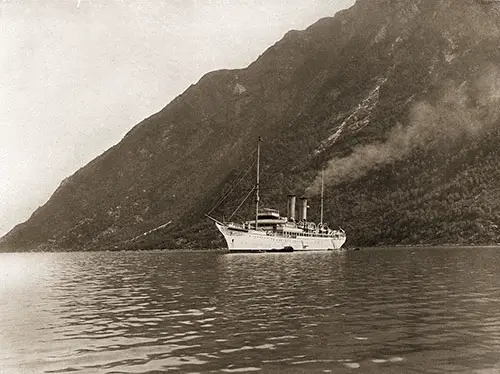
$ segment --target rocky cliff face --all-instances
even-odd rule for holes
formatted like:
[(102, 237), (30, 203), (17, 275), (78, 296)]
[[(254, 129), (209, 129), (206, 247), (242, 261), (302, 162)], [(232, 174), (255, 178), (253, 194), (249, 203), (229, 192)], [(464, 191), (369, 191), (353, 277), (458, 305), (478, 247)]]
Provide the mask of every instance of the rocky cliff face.
[[(496, 186), (500, 180), (500, 169), (497, 165), (499, 132), (500, 84), (500, 8), (496, 1), (474, 0), (360, 0), (351, 8), (321, 20), (304, 31), (290, 31), (246, 69), (217, 71), (208, 74), (159, 112), (135, 126), (120, 143), (65, 180), (43, 207), (2, 239), (4, 249), (39, 249), (48, 248), (82, 249), (138, 247), (215, 247), (222, 244), (221, 238), (204, 215), (225, 192), (225, 188), (252, 165), (257, 137), (263, 136), (262, 177), (264, 204), (285, 209), (285, 195), (291, 193), (311, 195), (311, 212), (318, 189), (317, 171), (325, 167), (327, 186), (326, 216), (331, 225), (340, 225), (348, 232), (350, 241), (360, 245), (385, 244), (489, 243), (498, 241), (500, 193)], [(213, 215), (227, 217), (252, 185), (251, 178), (241, 185), (242, 195), (234, 194), (215, 210)], [(172, 224), (145, 235), (140, 235), (171, 220)]]

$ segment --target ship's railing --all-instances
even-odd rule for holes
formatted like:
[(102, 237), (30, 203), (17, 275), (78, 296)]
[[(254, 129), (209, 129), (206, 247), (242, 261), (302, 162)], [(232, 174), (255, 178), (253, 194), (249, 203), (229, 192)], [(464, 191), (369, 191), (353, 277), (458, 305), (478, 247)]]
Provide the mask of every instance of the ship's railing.
[(340, 232), (325, 233), (311, 232), (304, 232), (302, 233), (298, 233), (297, 236), (300, 237), (323, 237), (336, 238), (340, 238), (345, 236), (346, 235)]
[(243, 224), (231, 222), (229, 223), (227, 223), (227, 225), (229, 228), (246, 229), (245, 225)]

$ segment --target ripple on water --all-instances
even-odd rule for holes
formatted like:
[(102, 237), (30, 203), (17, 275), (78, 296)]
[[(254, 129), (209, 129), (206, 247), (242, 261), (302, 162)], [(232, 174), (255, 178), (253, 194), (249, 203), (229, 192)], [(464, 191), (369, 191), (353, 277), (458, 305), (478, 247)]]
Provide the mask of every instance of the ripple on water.
[(239, 368), (225, 368), (220, 370), (223, 372), (231, 373), (246, 372), (250, 372), (261, 371), (262, 369), (263, 368), (253, 367), (241, 367)]
[[(0, 306), (0, 361), (7, 372), (64, 372), (144, 373), (149, 371), (218, 372), (278, 371), (285, 372), (348, 372), (393, 373), (401, 371), (445, 373), (447, 368), (455, 372), (489, 374), (498, 368), (500, 353), (500, 296), (498, 252), (485, 249), (472, 251), (415, 249), (410, 256), (408, 250), (378, 250), (338, 253), (247, 256), (225, 256), (203, 253), (106, 253), (20, 254), (13, 262), (0, 255)], [(9, 271), (13, 279), (2, 275), (3, 263), (12, 263), (24, 272)]]

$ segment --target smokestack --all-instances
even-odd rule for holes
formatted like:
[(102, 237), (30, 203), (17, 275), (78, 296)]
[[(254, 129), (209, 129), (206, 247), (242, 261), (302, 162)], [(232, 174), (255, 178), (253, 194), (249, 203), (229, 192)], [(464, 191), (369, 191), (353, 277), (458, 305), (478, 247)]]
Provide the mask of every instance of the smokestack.
[(300, 218), (300, 220), (305, 221), (307, 220), (307, 208), (308, 208), (307, 204), (308, 202), (306, 197), (301, 197)]
[(294, 195), (289, 195), (288, 198), (288, 211), (287, 213), (288, 221), (295, 221), (296, 201), (296, 196)]

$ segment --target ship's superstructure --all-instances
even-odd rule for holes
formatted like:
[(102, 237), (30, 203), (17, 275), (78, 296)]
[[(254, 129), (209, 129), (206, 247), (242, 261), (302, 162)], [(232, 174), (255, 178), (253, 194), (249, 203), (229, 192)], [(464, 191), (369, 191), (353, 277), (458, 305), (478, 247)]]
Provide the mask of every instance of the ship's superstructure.
[(291, 194), (288, 198), (287, 213), (286, 217), (281, 216), (278, 210), (272, 209), (260, 209), (259, 178), (260, 138), (257, 153), (257, 174), (255, 190), (256, 198), (255, 218), (242, 223), (226, 222), (221, 222), (209, 216), (213, 220), (225, 239), (228, 249), (235, 252), (290, 251), (312, 251), (339, 250), (345, 242), (347, 236), (342, 229), (332, 230), (323, 221), (323, 185), (321, 191), (321, 202), (320, 223), (316, 224), (307, 220), (308, 206), (308, 199), (302, 196), (299, 201), (299, 215), (296, 220), (296, 196)]

